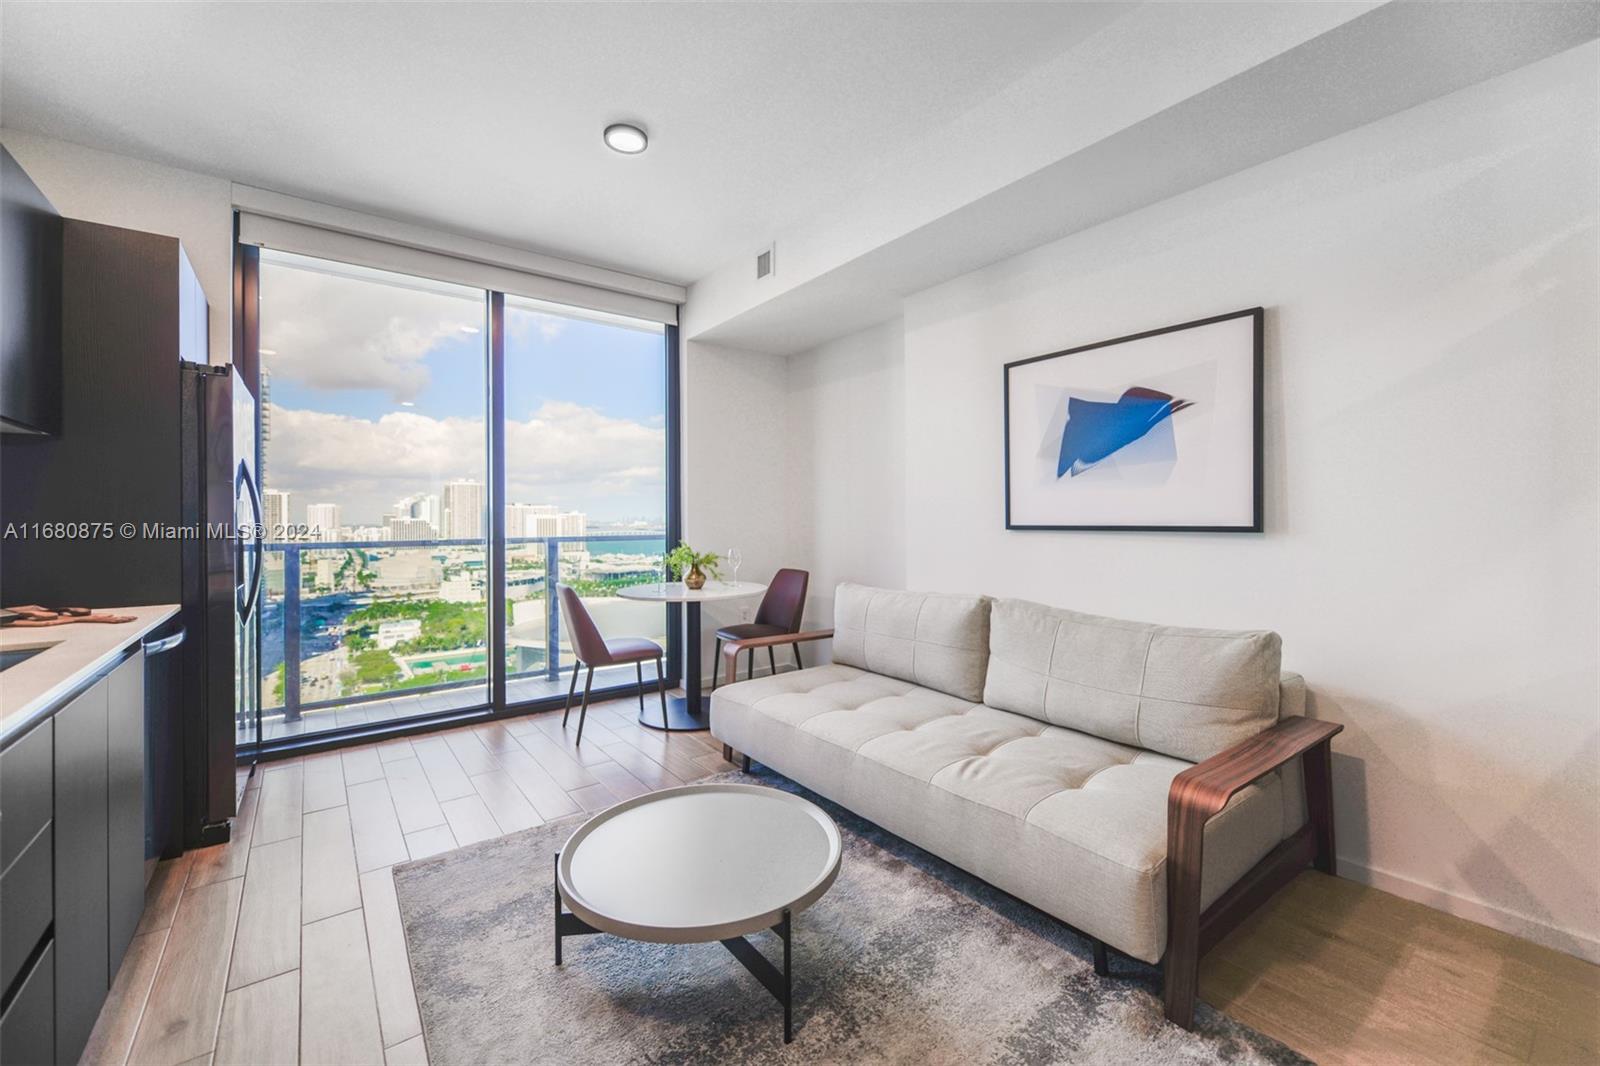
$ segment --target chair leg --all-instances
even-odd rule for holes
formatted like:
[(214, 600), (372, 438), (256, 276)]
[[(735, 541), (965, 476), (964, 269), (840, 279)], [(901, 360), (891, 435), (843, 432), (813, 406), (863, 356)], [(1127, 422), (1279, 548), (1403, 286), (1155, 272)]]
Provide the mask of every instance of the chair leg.
[(751, 759), (749, 755), (742, 755), (742, 768), (744, 772), (749, 773), (751, 768)]
[(572, 679), (566, 699), (563, 716), (562, 725), (564, 729), (567, 724), (568, 717), (575, 692), (580, 663), (575, 661), (573, 665)]
[(777, 673), (777, 669), (775, 659), (775, 650), (770, 644), (768, 647), (770, 672), (774, 675)]
[(711, 688), (712, 692), (717, 688), (720, 669), (722, 642), (721, 637), (715, 640), (713, 664), (713, 674)]
[(800, 645), (796, 643), (792, 645), (797, 669), (805, 669), (801, 655)]
[(575, 744), (581, 744), (582, 735), (592, 683), (594, 670), (592, 666), (587, 669), (578, 729)]
[(644, 712), (643, 686), (642, 667), (642, 661), (636, 661), (636, 675), (638, 688), (637, 692), (640, 712)]
[(1106, 945), (1100, 940), (1092, 939), (1094, 966), (1094, 971), (1098, 976), (1105, 977), (1110, 975)]
[(663, 661), (658, 657), (655, 661), (658, 677), (658, 693), (661, 708), (663, 729), (667, 729), (669, 725), (667, 706), (665, 698), (665, 691)]
[(750, 648), (748, 658), (747, 679), (753, 679), (754, 673), (754, 666), (755, 648)]
[(722, 744), (722, 753), (723, 759), (727, 762), (732, 763), (734, 758), (734, 752), (730, 745), (726, 744)]

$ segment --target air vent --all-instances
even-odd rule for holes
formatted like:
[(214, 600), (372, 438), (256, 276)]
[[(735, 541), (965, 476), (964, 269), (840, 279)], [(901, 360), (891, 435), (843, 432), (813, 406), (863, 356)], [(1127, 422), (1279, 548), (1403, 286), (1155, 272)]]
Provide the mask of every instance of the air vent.
[(773, 274), (775, 269), (775, 246), (769, 246), (768, 248), (758, 253), (756, 259), (755, 277), (758, 281)]

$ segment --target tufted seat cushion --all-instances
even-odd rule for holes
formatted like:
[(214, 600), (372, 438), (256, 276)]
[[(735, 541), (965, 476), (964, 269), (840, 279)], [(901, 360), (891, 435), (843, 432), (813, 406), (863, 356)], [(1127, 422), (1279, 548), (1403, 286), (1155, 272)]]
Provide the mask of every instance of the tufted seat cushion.
[[(719, 740), (1130, 955), (1154, 963), (1165, 949), (1166, 795), (1173, 777), (1189, 763), (849, 666), (830, 664), (720, 687), (712, 697), (712, 730)], [(1285, 837), (1281, 778), (1273, 774), (1245, 790), (1206, 829), (1205, 905), (1211, 902)]]

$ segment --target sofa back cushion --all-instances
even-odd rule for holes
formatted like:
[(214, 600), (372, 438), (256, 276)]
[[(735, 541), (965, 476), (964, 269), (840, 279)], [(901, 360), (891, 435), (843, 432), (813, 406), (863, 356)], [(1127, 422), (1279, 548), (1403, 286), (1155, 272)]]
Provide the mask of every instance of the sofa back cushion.
[(833, 661), (903, 680), (977, 703), (982, 700), (989, 652), (989, 599), (983, 596), (927, 593), (883, 589), (842, 582), (835, 591)]
[(1226, 631), (1150, 625), (1090, 615), (1013, 599), (997, 599), (991, 608), (990, 661), (984, 693), (986, 704), (1114, 741), (1198, 762), (1264, 730), (1278, 721), (1281, 641), (1276, 632)]

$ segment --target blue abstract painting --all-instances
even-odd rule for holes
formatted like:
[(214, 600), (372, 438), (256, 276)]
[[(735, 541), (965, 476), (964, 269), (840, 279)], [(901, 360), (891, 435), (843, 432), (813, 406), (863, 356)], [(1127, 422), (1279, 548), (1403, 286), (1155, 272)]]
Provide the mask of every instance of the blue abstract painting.
[(1264, 308), (1253, 308), (1005, 363), (1004, 372), (1005, 520), (1007, 529), (1258, 531), (1262, 528), (1261, 424)]
[(1194, 404), (1159, 391), (1138, 386), (1127, 389), (1114, 403), (1097, 402), (1074, 396), (1068, 399), (1067, 420), (1062, 431), (1056, 471), (1057, 477), (1079, 475), (1102, 460), (1144, 437), (1165, 420)]

